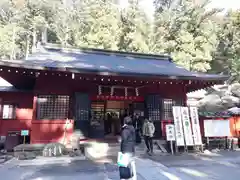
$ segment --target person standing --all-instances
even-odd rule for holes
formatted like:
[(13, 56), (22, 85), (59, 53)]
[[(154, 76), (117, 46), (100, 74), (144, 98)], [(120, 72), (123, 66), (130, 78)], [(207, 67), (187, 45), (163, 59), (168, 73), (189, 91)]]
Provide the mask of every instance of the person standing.
[[(130, 158), (130, 169), (132, 173), (133, 176), (132, 176), (131, 180), (137, 180), (136, 169), (135, 163), (133, 157), (134, 159), (135, 149), (135, 139), (136, 135), (135, 134), (135, 130), (132, 123), (132, 119), (128, 116), (124, 118), (124, 124), (122, 128), (121, 137), (121, 139), (120, 150), (122, 154), (128, 154)], [(120, 179), (123, 180), (125, 180), (124, 179), (121, 174), (121, 171), (120, 174)]]
[(136, 143), (139, 144), (141, 143), (142, 127), (143, 125), (142, 126), (142, 121), (139, 115), (140, 114), (136, 114), (136, 116), (134, 118), (133, 125), (135, 129), (136, 133)]
[(145, 142), (147, 149), (147, 153), (150, 153), (151, 156), (153, 153), (153, 138), (155, 131), (155, 127), (152, 121), (150, 120), (152, 119), (145, 119), (145, 121), (143, 127), (143, 134)]
[(107, 134), (110, 134), (112, 131), (112, 115), (109, 113), (107, 113), (107, 122), (106, 120), (107, 124), (106, 128), (107, 126)]

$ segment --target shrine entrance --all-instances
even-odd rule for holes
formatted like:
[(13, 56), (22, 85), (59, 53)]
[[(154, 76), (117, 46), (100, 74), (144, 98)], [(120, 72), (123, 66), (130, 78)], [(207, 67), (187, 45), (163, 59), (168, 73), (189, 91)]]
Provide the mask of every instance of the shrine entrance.
[(144, 102), (135, 102), (131, 100), (102, 100), (98, 101), (92, 101), (91, 104), (91, 118), (90, 122), (92, 131), (92, 133), (91, 133), (95, 138), (104, 137), (105, 140), (110, 140), (116, 141), (121, 132), (121, 128), (124, 122), (124, 118), (128, 115), (134, 116), (134, 115), (138, 114), (143, 117), (144, 117)]

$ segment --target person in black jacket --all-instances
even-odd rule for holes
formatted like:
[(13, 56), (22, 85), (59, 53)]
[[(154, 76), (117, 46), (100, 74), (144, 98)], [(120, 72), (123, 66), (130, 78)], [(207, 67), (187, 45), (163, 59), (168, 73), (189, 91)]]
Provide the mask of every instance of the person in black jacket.
[(133, 120), (133, 125), (135, 129), (136, 137), (136, 142), (137, 144), (141, 144), (142, 127), (143, 125), (141, 117), (140, 118), (139, 114), (136, 114), (136, 115)]
[[(121, 137), (121, 142), (120, 149), (123, 154), (129, 154), (131, 158), (131, 168), (133, 175), (132, 180), (136, 180), (136, 170), (135, 163), (133, 159), (135, 152), (135, 148), (136, 138), (135, 129), (132, 124), (132, 120), (129, 116), (124, 118), (124, 124), (122, 128)], [(122, 180), (121, 176), (120, 174), (120, 177)]]
[(135, 144), (136, 140), (135, 129), (132, 124), (132, 119), (129, 117), (125, 117), (124, 120), (124, 124), (122, 128), (121, 139), (121, 152), (123, 153), (127, 153), (134, 154), (135, 152)]

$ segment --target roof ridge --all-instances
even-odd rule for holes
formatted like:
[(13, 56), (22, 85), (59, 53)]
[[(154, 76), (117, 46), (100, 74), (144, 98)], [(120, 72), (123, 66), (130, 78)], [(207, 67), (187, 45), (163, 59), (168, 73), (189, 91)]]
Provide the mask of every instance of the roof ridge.
[(55, 44), (47, 43), (43, 45), (44, 48), (48, 50), (57, 50), (70, 53), (90, 53), (106, 55), (111, 55), (128, 57), (133, 58), (143, 58), (159, 60), (163, 60), (170, 61), (171, 63), (172, 59), (171, 56), (167, 55), (153, 54), (142, 53), (134, 52), (129, 52), (113, 50), (109, 50), (93, 48), (89, 48), (83, 47), (79, 48), (71, 47), (60, 47), (60, 44)]

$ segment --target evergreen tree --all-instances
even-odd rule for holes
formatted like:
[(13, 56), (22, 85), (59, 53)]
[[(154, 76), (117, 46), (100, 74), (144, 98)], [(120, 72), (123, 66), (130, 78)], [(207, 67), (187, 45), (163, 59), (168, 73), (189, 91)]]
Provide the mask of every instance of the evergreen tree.
[(208, 1), (202, 0), (198, 1), (186, 0), (154, 0), (155, 12), (153, 21), (150, 19), (140, 5), (139, 0), (129, 0), (129, 5), (122, 10), (115, 0), (12, 0), (0, 0), (0, 59), (18, 59), (28, 55), (34, 48), (37, 42), (41, 37), (41, 32), (48, 27), (48, 39), (52, 42), (61, 44), (63, 46), (87, 47), (118, 50), (132, 52), (159, 53), (170, 54), (175, 62), (190, 70), (206, 72), (205, 71), (228, 73), (232, 75), (235, 81), (239, 81), (240, 59), (240, 15), (239, 11), (230, 13), (226, 16), (222, 17), (217, 13), (221, 10), (215, 9), (210, 11), (206, 9)]
[(18, 59), (23, 57), (24, 55), (27, 56), (30, 46), (34, 48), (37, 42), (37, 38), (40, 32), (42, 27), (46, 25), (44, 13), (45, 13), (44, 8), (44, 1), (38, 0), (15, 0), (13, 1), (5, 0), (0, 3), (1, 12), (0, 15), (0, 26), (1, 30), (0, 37), (1, 50), (0, 54), (1, 58)]
[(18, 42), (22, 42), (20, 35), (21, 30), (22, 32), (22, 27), (20, 26), (19, 19), (19, 12), (18, 8), (20, 4), (15, 3), (17, 2), (13, 2), (6, 0), (4, 0), (0, 2), (0, 10), (1, 8), (0, 15), (0, 59), (15, 59), (19, 57), (21, 57), (21, 44), (16, 43)]
[(73, 32), (74, 44), (79, 47), (87, 47), (107, 49), (111, 49), (116, 50), (118, 49), (117, 44), (119, 37), (120, 28), (119, 25), (119, 10), (116, 4), (111, 0), (83, 0), (79, 2), (77, 7), (75, 4), (75, 14)]
[(126, 9), (122, 9), (121, 12), (121, 28), (120, 39), (118, 45), (119, 50), (133, 52), (149, 52), (151, 49), (150, 44), (152, 30), (151, 32), (151, 24), (150, 20), (147, 16), (143, 10), (139, 5), (139, 1), (137, 0), (130, 0), (128, 5)]
[(160, 8), (161, 11), (156, 11), (155, 18), (155, 31), (154, 40), (155, 38), (154, 46), (155, 44), (154, 51), (158, 52), (171, 54), (174, 60), (179, 64), (191, 70), (204, 72), (210, 69), (210, 63), (212, 60), (212, 54), (215, 50), (217, 45), (218, 40), (216, 34), (218, 28), (216, 24), (211, 18), (220, 10), (214, 9), (211, 11), (206, 11), (207, 1), (200, 4), (195, 4), (191, 1), (185, 1), (179, 1), (178, 3), (174, 2), (174, 6), (172, 7), (168, 5), (168, 8)]
[(239, 82), (240, 80), (240, 27), (240, 11), (237, 11), (233, 12), (229, 12), (226, 16), (222, 18), (221, 23), (221, 28), (218, 33), (218, 36), (219, 42), (217, 50), (215, 54), (214, 60), (212, 63), (212, 72), (223, 73), (227, 74), (232, 76), (231, 80)]

